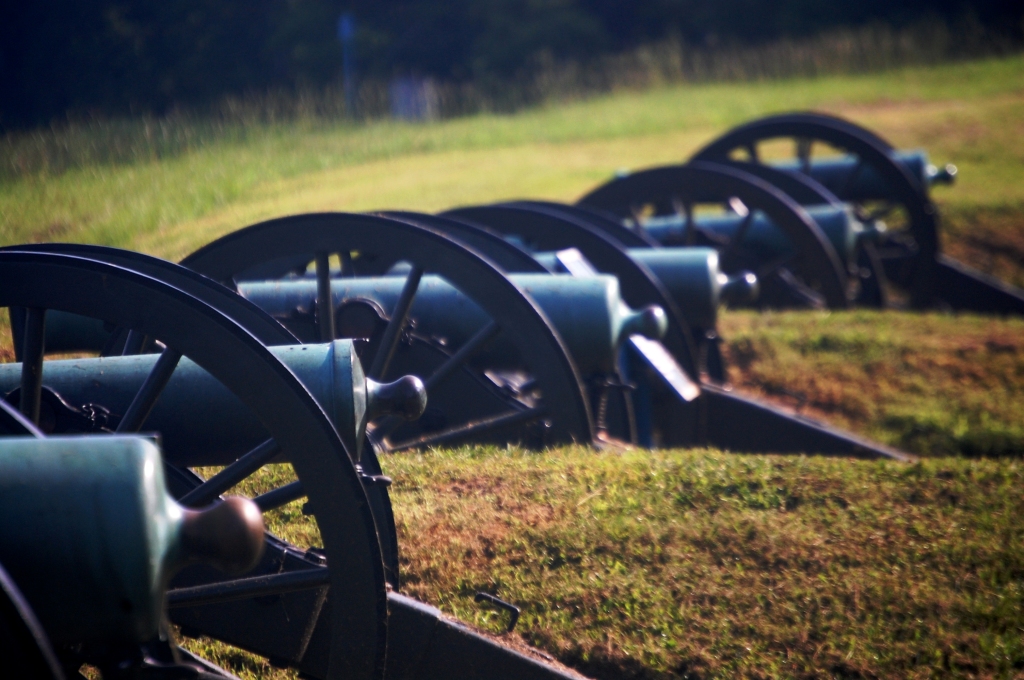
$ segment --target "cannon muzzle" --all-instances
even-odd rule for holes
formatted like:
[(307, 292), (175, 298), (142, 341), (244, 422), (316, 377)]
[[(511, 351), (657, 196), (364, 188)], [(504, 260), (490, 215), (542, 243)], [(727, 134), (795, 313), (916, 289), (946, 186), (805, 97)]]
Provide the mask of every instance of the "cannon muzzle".
[(390, 383), (379, 383), (367, 378), (367, 420), (374, 420), (380, 417), (390, 415), (398, 416), (408, 421), (414, 421), (424, 414), (427, 404), (427, 394), (425, 386), (419, 377), (408, 375)]
[(178, 567), (196, 563), (206, 564), (232, 575), (242, 574), (256, 566), (262, 553), (264, 544), (264, 523), (259, 507), (249, 499), (233, 496), (208, 508), (200, 510), (182, 509), (181, 543)]
[(727, 305), (741, 306), (752, 304), (758, 299), (759, 285), (756, 274), (749, 272), (742, 272), (733, 278), (723, 274), (721, 279), (720, 299)]
[(233, 497), (205, 510), (186, 510), (171, 498), (166, 488), (160, 450), (150, 437), (119, 436), (27, 438), (15, 437), (0, 440), (0, 554), (0, 559), (25, 595), (54, 644), (89, 642), (143, 642), (155, 638), (164, 612), (166, 587), (171, 576), (186, 564), (203, 563), (236, 574), (254, 567), (265, 545), (261, 512), (252, 501)]

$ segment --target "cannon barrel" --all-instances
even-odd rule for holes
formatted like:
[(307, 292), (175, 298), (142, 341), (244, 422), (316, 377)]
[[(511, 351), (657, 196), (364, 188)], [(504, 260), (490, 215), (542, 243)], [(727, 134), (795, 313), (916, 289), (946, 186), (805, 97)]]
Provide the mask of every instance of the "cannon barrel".
[[(246, 406), (207, 372), (186, 358), (181, 360), (142, 429), (161, 433), (165, 458), (175, 466), (226, 465), (265, 440), (268, 432)], [(326, 344), (276, 347), (271, 349), (301, 381), (325, 411), (354, 457), (358, 456), (367, 421), (388, 414), (419, 417), (426, 405), (426, 393), (418, 378), (406, 377), (384, 387), (366, 378), (351, 341), (341, 340)], [(48, 390), (41, 422), (61, 422), (67, 408), (83, 410), (85, 406), (102, 406), (116, 417), (125, 412), (145, 379), (152, 371), (158, 354), (46, 361), (42, 383)], [(20, 385), (21, 364), (4, 364), (0, 366), (0, 393), (9, 393)]]
[(171, 498), (165, 485), (160, 451), (152, 439), (136, 436), (96, 437), (4, 438), (0, 447), (0, 559), (27, 598), (51, 640), (56, 644), (86, 642), (143, 642), (155, 638), (162, 619), (168, 580), (179, 568), (192, 563), (209, 564), (235, 574), (250, 570), (260, 558), (264, 543), (262, 516), (253, 502), (234, 497), (203, 511), (184, 509)]
[[(857, 157), (849, 155), (831, 157), (814, 159), (806, 168), (798, 161), (779, 162), (774, 164), (781, 169), (796, 171), (805, 170), (807, 174), (844, 200), (867, 200), (891, 198), (892, 189), (871, 165), (859, 162)], [(927, 153), (922, 150), (899, 150), (892, 154), (894, 161), (899, 165), (925, 189), (938, 184), (953, 184), (957, 174), (957, 166), (950, 164), (938, 167), (930, 162)]]
[[(858, 240), (874, 232), (879, 226), (868, 227), (855, 217), (852, 209), (821, 205), (805, 207), (807, 211), (821, 229), (843, 262), (850, 263), (855, 260)], [(795, 254), (795, 250), (786, 235), (765, 215), (758, 211), (754, 215), (740, 243), (745, 248), (755, 253), (765, 262)], [(666, 215), (647, 218), (642, 223), (644, 230), (657, 241), (667, 246), (684, 244), (689, 237), (686, 218), (682, 215)], [(694, 215), (694, 228), (711, 236), (731, 240), (740, 229), (746, 218), (742, 215), (734, 214)]]
[[(665, 333), (665, 317), (660, 307), (631, 310), (621, 299), (618, 280), (610, 275), (583, 279), (560, 275), (536, 274), (516, 274), (509, 277), (536, 302), (558, 330), (582, 375), (609, 371), (614, 369), (617, 347), (632, 334), (639, 334), (655, 340)], [(423, 276), (410, 313), (418, 333), (442, 339), (447, 346), (460, 347), (488, 324), (490, 318), (478, 305), (439, 276)], [(283, 318), (300, 316), (310, 310), (316, 297), (316, 283), (307, 278), (269, 282), (245, 282), (239, 284), (239, 292), (272, 315)], [(369, 301), (383, 311), (393, 309), (402, 291), (405, 279), (401, 275), (374, 278), (336, 278), (331, 281), (332, 299), (337, 307), (351, 301)], [(505, 369), (520, 368), (523, 364), (520, 353), (511, 341), (499, 335), (494, 341), (475, 355), (471, 365)], [(345, 317), (343, 308), (337, 316)]]
[[(628, 248), (627, 253), (633, 259), (648, 268), (663, 284), (689, 324), (697, 328), (713, 329), (717, 322), (717, 311), (721, 304), (745, 305), (755, 302), (758, 294), (757, 277), (748, 271), (732, 277), (721, 271), (718, 252), (712, 248), (696, 247), (688, 248), (666, 247), (662, 248)], [(555, 252), (540, 252), (533, 255), (537, 260), (551, 271), (566, 271)]]

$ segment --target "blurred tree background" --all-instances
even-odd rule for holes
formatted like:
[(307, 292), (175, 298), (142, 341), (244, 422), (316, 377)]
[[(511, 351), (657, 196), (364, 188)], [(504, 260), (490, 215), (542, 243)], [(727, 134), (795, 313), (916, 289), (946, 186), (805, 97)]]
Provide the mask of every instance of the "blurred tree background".
[(0, 128), (9, 130), (46, 123), (67, 116), (159, 115), (176, 107), (209, 105), (226, 96), (272, 90), (323, 87), (340, 79), (342, 54), (337, 32), (339, 16), (350, 12), (356, 22), (355, 49), (359, 77), (385, 81), (399, 76), (427, 77), (448, 83), (508, 82), (556, 63), (572, 62), (584, 67), (602, 58), (668, 39), (703, 47), (757, 45), (780, 39), (796, 39), (835, 29), (881, 24), (897, 29), (927, 20), (951, 26), (970, 25), (1011, 45), (1024, 43), (1024, 0), (644, 0), (636, 3), (620, 0), (160, 0), (45, 0), (8, 4), (0, 21)]

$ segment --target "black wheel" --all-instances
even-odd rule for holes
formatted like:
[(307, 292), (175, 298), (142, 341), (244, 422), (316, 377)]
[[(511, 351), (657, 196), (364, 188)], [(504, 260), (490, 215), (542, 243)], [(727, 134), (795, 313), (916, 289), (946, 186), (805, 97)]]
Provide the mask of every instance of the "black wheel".
[[(392, 420), (374, 424), (374, 434), (384, 451), (462, 441), (516, 440), (529, 422), (541, 426), (539, 444), (593, 441), (594, 427), (582, 382), (559, 336), (536, 305), (493, 262), (463, 244), (431, 228), (398, 219), (338, 213), (288, 216), (248, 227), (217, 240), (184, 259), (181, 264), (232, 287), (240, 281), (276, 279), (305, 272), (310, 263), (316, 263), (317, 295), (305, 317), (291, 319), (307, 340), (336, 337), (343, 323), (352, 326), (350, 337), (370, 338), (363, 346), (369, 377), (380, 381), (392, 370), (422, 374), (429, 394), (428, 412), (416, 423), (402, 425)], [(489, 315), (493, 322), (459, 349), (437, 346), (408, 328), (408, 314), (423, 274), (435, 273), (464, 293)], [(338, 256), (342, 275), (377, 275), (402, 262), (412, 266), (394, 310), (382, 310), (358, 300), (336, 309), (330, 296), (330, 256)], [(519, 348), (533, 376), (521, 385), (507, 384), (500, 390), (488, 379), (451, 383), (454, 377), (465, 377), (465, 365), (475, 352), (499, 333), (508, 334)]]
[(626, 248), (661, 248), (661, 244), (636, 225), (629, 226), (612, 213), (587, 206), (567, 204), (545, 201), (532, 201), (515, 201), (506, 205), (537, 208), (545, 210), (586, 224), (604, 233), (618, 242)]
[[(936, 292), (935, 264), (939, 249), (937, 210), (929, 198), (927, 188), (894, 159), (892, 146), (870, 131), (842, 119), (820, 113), (793, 113), (768, 117), (735, 128), (697, 152), (692, 159), (696, 161), (718, 161), (735, 160), (760, 164), (776, 164), (807, 175), (816, 175), (815, 162), (843, 155), (854, 159), (847, 171), (819, 178), (839, 199), (853, 204), (860, 220), (869, 226), (883, 219), (887, 229), (878, 235), (877, 252), (889, 280), (909, 293), (909, 302), (917, 308), (931, 305)], [(869, 172), (873, 173), (885, 189), (881, 193), (857, 191), (858, 178)]]
[[(188, 568), (174, 583), (189, 586), (169, 591), (174, 621), (186, 622), (192, 631), (209, 635), (270, 658), (275, 663), (293, 666), (311, 676), (381, 678), (384, 666), (387, 613), (385, 573), (376, 528), (361, 478), (329, 419), (300, 381), (248, 331), (192, 294), (151, 277), (95, 260), (50, 253), (0, 252), (0, 306), (25, 308), (18, 409), (31, 421), (39, 421), (45, 377), (45, 322), (47, 309), (90, 317), (155, 339), (160, 354), (150, 374), (119, 421), (117, 432), (138, 432), (181, 358), (185, 356), (207, 371), (255, 414), (271, 438), (206, 481), (185, 470), (169, 468), (168, 484), (184, 505), (204, 505), (275, 459), (290, 461), (298, 480), (276, 498), (305, 498), (323, 545), (305, 551), (268, 535), (258, 578), (226, 581), (202, 568)], [(303, 641), (300, 657), (290, 656), (274, 643), (295, 639)], [(267, 511), (266, 494), (255, 501)]]
[[(5, 570), (0, 565), (0, 651), (3, 655), (5, 672), (11, 677), (45, 680), (63, 680), (64, 675), (46, 635), (21, 592)], [(5, 411), (6, 405), (0, 401), (0, 411)]]
[[(722, 270), (730, 274), (753, 270), (761, 285), (761, 304), (768, 306), (790, 306), (798, 304), (844, 308), (848, 305), (846, 271), (836, 251), (808, 213), (787, 194), (757, 177), (718, 163), (695, 162), (682, 166), (667, 166), (640, 171), (607, 183), (580, 199), (579, 205), (612, 213), (620, 219), (639, 223), (648, 217), (678, 215), (682, 225), (679, 238), (668, 245), (701, 245), (719, 249)], [(764, 213), (785, 235), (792, 247), (789, 253), (766, 262), (760, 254), (745, 247), (742, 241), (757, 212)], [(745, 210), (746, 214), (735, 233), (729, 238), (700, 229), (693, 215), (701, 209), (729, 212)]]
[[(33, 244), (12, 248), (20, 251), (45, 252), (78, 256), (119, 266), (156, 278), (190, 294), (221, 312), (240, 325), (268, 347), (300, 344), (300, 340), (275, 319), (243, 297), (212, 280), (180, 265), (137, 252), (107, 247), (81, 244)], [(399, 563), (397, 537), (388, 489), (385, 484), (375, 484), (365, 487), (377, 523), (389, 585), (399, 588)], [(153, 350), (152, 342), (127, 328), (114, 328), (99, 346), (89, 346), (89, 336), (61, 337), (63, 346), (47, 348), (70, 352), (98, 350), (101, 356), (121, 355)], [(359, 467), (371, 477), (381, 477), (380, 466), (374, 446), (350, 441), (347, 448), (359, 450)], [(24, 311), (19, 309), (13, 313), (20, 319)], [(70, 322), (81, 326), (81, 320), (75, 319)], [(91, 337), (103, 337), (103, 333), (93, 333)]]
[(660, 306), (668, 317), (669, 329), (662, 342), (691, 377), (696, 378), (699, 374), (696, 350), (689, 325), (665, 288), (651, 271), (628, 256), (622, 242), (577, 216), (562, 212), (553, 207), (533, 204), (498, 204), (500, 205), (465, 207), (444, 212), (443, 216), (470, 224), (479, 224), (504, 236), (521, 238), (534, 251), (553, 251), (568, 248), (577, 248), (598, 271), (616, 276), (619, 280), (624, 301), (635, 309), (650, 305)]

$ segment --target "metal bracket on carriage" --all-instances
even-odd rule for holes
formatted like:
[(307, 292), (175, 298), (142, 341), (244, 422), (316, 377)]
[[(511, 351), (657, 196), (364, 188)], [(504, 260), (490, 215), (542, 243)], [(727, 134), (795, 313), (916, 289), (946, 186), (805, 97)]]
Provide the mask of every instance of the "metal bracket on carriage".
[[(101, 404), (89, 403), (76, 407), (69, 403), (56, 391), (43, 385), (41, 391), (39, 427), (46, 434), (114, 432), (121, 419), (121, 415), (115, 414)], [(16, 407), (20, 400), (20, 387), (7, 393), (3, 398), (7, 403)]]
[[(700, 388), (697, 382), (691, 378), (660, 342), (650, 339), (644, 335), (637, 333), (629, 336), (629, 343), (640, 357), (647, 363), (680, 398), (687, 402), (694, 401), (700, 394)], [(557, 251), (556, 257), (562, 266), (573, 276), (586, 277), (599, 275), (596, 269), (576, 247)], [(663, 310), (656, 308), (660, 311), (662, 323), (667, 323)]]

